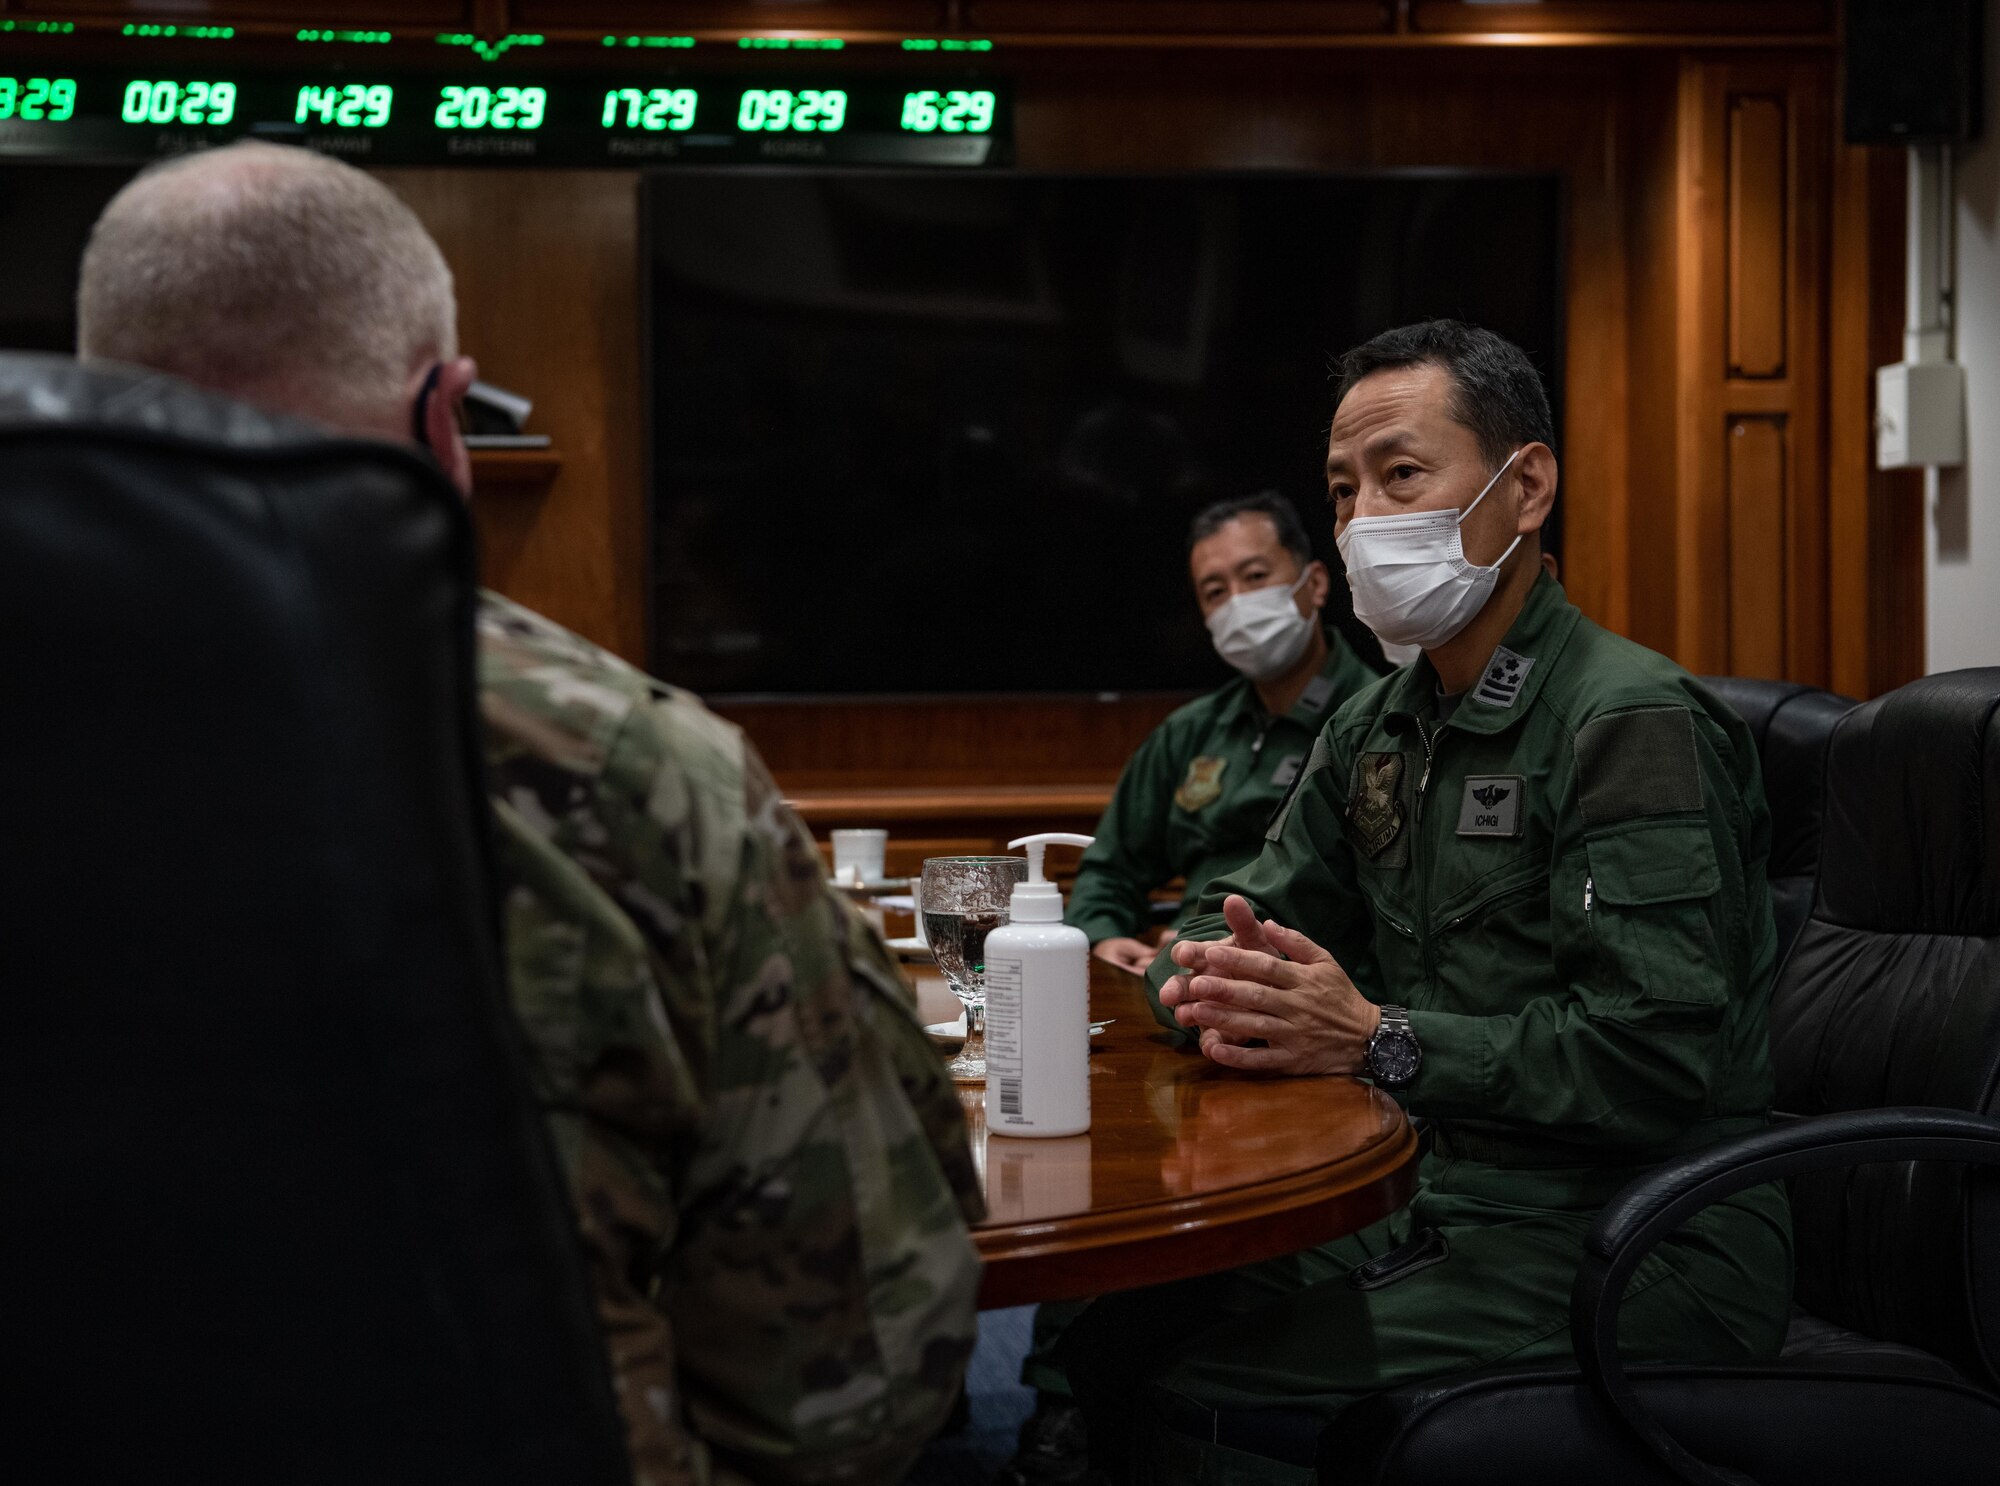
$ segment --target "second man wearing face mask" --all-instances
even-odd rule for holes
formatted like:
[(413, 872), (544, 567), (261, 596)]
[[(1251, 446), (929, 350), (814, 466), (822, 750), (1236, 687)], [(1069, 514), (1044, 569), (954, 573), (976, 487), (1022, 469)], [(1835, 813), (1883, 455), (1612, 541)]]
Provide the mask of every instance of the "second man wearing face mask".
[(1290, 502), (1274, 493), (1218, 502), (1195, 517), (1189, 537), (1190, 570), (1197, 601), (1217, 652), (1241, 677), (1176, 711), (1151, 734), (1129, 761), (1079, 871), (1067, 918), (1090, 937), (1095, 957), (1142, 974), (1157, 951), (1142, 938), (1152, 926), (1149, 895), (1178, 877), (1185, 880), (1184, 902), (1194, 904), (1207, 882), (1255, 858), (1267, 825), (1320, 730), (1343, 701), (1377, 678), (1320, 615), (1332, 581), (1324, 564), (1313, 559), (1307, 537)]

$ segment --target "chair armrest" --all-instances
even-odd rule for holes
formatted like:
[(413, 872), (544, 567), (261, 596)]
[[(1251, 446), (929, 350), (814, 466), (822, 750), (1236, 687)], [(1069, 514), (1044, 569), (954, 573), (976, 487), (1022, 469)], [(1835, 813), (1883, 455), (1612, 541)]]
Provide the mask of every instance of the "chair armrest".
[(1862, 1110), (1795, 1120), (1725, 1142), (1647, 1173), (1627, 1186), (1603, 1208), (1587, 1236), (1570, 1303), (1572, 1338), (1578, 1364), (1595, 1393), (1673, 1473), (1693, 1486), (1755, 1486), (1741, 1475), (1695, 1458), (1640, 1406), (1617, 1352), (1618, 1313), (1627, 1284), (1649, 1251), (1697, 1211), (1748, 1187), (1815, 1171), (1887, 1161), (1942, 1160), (2000, 1167), (2000, 1120), (1948, 1109), (1908, 1107)]

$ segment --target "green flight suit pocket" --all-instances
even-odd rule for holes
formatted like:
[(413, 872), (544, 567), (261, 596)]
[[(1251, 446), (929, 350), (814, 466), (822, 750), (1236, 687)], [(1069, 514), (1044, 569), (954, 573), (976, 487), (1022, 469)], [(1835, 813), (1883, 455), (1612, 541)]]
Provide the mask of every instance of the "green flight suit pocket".
[(1720, 1006), (1728, 1000), (1728, 976), (1712, 910), (1721, 888), (1721, 874), (1711, 833), (1704, 818), (1649, 822), (1586, 841), (1588, 869), (1584, 909), (1595, 940), (1613, 963), (1614, 976), (1638, 987), (1646, 998), (1698, 1006)]

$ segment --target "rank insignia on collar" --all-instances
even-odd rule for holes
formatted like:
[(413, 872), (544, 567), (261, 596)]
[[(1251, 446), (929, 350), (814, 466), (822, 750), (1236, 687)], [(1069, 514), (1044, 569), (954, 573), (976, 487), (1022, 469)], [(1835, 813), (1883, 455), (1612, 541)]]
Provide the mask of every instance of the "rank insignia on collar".
[(1536, 661), (1534, 657), (1522, 656), (1503, 647), (1496, 648), (1472, 694), (1476, 700), (1494, 707), (1512, 708)]
[(1221, 778), (1229, 762), (1225, 756), (1199, 756), (1191, 761), (1186, 776), (1174, 795), (1174, 803), (1184, 811), (1197, 812), (1214, 802), (1222, 792)]
[(1354, 791), (1349, 803), (1348, 816), (1358, 848), (1371, 859), (1381, 856), (1402, 830), (1405, 818), (1399, 788), (1405, 764), (1404, 754), (1398, 753), (1367, 753), (1360, 757)]

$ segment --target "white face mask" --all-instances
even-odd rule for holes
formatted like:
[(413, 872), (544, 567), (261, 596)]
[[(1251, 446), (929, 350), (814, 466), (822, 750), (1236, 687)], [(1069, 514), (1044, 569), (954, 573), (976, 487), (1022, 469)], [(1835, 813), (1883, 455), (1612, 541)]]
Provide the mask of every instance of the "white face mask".
[(1464, 556), (1460, 526), (1523, 451), (1517, 448), (1463, 512), (1447, 509), (1351, 519), (1336, 542), (1345, 565), (1356, 616), (1384, 643), (1432, 649), (1450, 641), (1477, 615), (1493, 592), (1502, 565), (1520, 543), (1519, 535), (1491, 566), (1475, 565)]
[(1294, 597), (1310, 576), (1310, 566), (1293, 586), (1274, 585), (1238, 594), (1211, 612), (1205, 621), (1218, 655), (1253, 681), (1267, 681), (1287, 671), (1307, 650), (1313, 630), (1313, 618), (1298, 611)]

